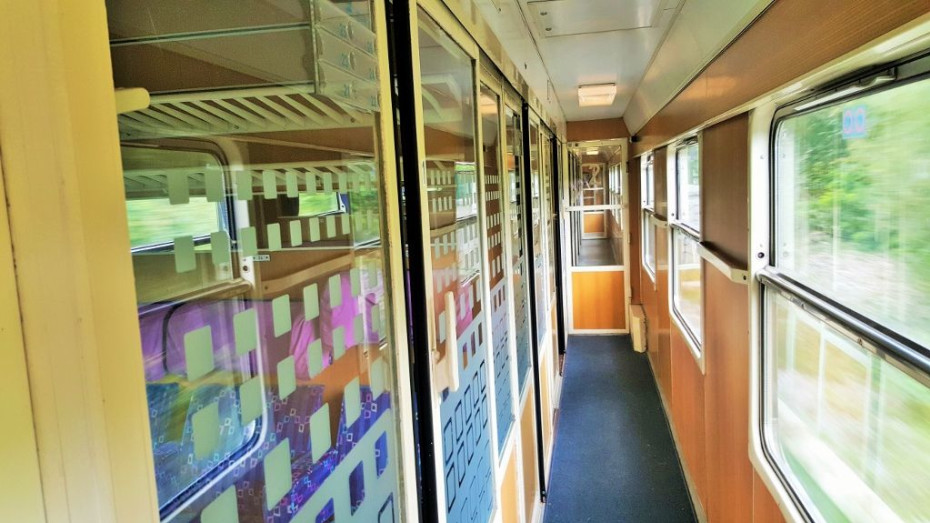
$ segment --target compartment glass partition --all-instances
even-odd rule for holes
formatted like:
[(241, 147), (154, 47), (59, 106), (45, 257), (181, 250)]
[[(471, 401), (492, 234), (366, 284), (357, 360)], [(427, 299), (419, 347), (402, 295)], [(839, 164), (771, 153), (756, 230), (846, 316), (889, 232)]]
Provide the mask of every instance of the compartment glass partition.
[(394, 172), (381, 160), (382, 106), (390, 105), (378, 95), (388, 76), (378, 69), (380, 45), (371, 3), (288, 0), (241, 2), (107, 0), (115, 87), (148, 89), (152, 101), (147, 107), (118, 116), (124, 173), (158, 499), (164, 521), (393, 521), (402, 517), (400, 429), (395, 367), (398, 354), (392, 330), (389, 267), (400, 254), (389, 249), (386, 209)]
[(512, 372), (513, 362), (510, 351), (510, 323), (512, 311), (509, 296), (512, 284), (506, 276), (508, 263), (505, 252), (506, 238), (505, 230), (507, 211), (504, 178), (501, 168), (502, 155), (501, 118), (501, 100), (498, 94), (482, 84), (480, 96), (483, 162), (483, 177), (487, 222), (488, 267), (490, 271), (488, 275), (491, 300), (492, 336), (494, 360), (494, 379), (497, 413), (497, 437), (499, 454), (503, 453), (505, 441), (514, 421), (514, 400), (512, 392)]
[(492, 453), (490, 413), (490, 372), (488, 358), (491, 342), (487, 337), (488, 312), (482, 298), (486, 275), (482, 272), (482, 258), (477, 167), (477, 113), (475, 60), (421, 7), (417, 12), (425, 174), (428, 208), (423, 210), (428, 215), (435, 332), (430, 334), (439, 360), (433, 382), (440, 395), (441, 460), (448, 522), (490, 520), (495, 503), (493, 469), (496, 460)]
[(505, 108), (506, 182), (508, 186), (508, 218), (510, 222), (510, 238), (513, 269), (513, 281), (515, 301), (514, 308), (516, 330), (515, 335), (517, 355), (518, 390), (522, 392), (530, 374), (532, 342), (530, 330), (529, 287), (527, 280), (528, 272), (527, 250), (525, 230), (525, 215), (526, 209), (523, 189), (524, 185), (523, 173), (525, 157), (523, 150), (523, 134), (524, 126), (520, 112), (509, 104)]

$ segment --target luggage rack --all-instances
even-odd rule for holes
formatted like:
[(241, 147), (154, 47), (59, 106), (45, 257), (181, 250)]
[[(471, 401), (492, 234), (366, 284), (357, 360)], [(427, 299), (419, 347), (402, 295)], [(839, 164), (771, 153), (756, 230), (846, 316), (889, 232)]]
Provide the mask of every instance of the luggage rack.
[(374, 123), (373, 113), (317, 93), (314, 85), (279, 86), (169, 94), (152, 95), (150, 104), (147, 108), (118, 115), (121, 140), (133, 140), (172, 137), (189, 137), (215, 135), (358, 127), (371, 127)]

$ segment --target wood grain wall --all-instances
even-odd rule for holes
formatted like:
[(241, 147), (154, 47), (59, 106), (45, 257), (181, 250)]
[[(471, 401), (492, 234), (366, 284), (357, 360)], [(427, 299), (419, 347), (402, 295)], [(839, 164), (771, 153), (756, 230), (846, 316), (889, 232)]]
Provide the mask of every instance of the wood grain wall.
[(572, 280), (573, 328), (578, 329), (600, 329), (621, 330), (627, 328), (626, 321), (625, 307), (626, 301), (624, 281), (626, 273), (622, 271), (581, 271), (571, 273)]
[[(756, 478), (749, 456), (749, 294), (746, 286), (733, 283), (709, 264), (704, 263), (704, 341), (705, 374), (701, 371), (681, 331), (670, 321), (668, 287), (668, 230), (657, 229), (656, 284), (640, 269), (639, 292), (647, 317), (649, 354), (656, 380), (666, 402), (683, 465), (710, 522), (749, 521), (777, 522), (783, 520), (780, 511), (765, 486)], [(743, 268), (749, 263), (749, 196), (748, 115), (743, 114), (703, 130), (702, 145), (702, 232), (704, 241)], [(667, 188), (666, 148), (654, 150), (656, 210), (667, 214)], [(639, 201), (641, 188), (631, 183), (630, 201)], [(640, 259), (638, 243), (630, 257)]]
[(572, 142), (581, 141), (604, 140), (628, 138), (630, 135), (624, 120), (619, 118), (581, 121), (567, 122), (566, 127), (567, 141)]
[(813, 70), (930, 11), (930, 0), (777, 0), (678, 95), (636, 133), (643, 140), (632, 145), (631, 155), (638, 155), (682, 133), (780, 87)]

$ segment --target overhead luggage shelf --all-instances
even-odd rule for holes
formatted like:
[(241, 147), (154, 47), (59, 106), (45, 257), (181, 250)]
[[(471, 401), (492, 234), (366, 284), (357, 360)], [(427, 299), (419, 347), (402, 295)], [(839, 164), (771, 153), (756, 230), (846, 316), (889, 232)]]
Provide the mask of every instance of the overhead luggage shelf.
[(366, 127), (373, 125), (372, 113), (318, 94), (312, 85), (302, 86), (270, 87), (176, 94), (152, 95), (150, 106), (142, 110), (126, 113), (119, 116), (121, 138), (125, 140), (171, 137), (186, 137), (227, 134), (243, 134), (297, 130)]

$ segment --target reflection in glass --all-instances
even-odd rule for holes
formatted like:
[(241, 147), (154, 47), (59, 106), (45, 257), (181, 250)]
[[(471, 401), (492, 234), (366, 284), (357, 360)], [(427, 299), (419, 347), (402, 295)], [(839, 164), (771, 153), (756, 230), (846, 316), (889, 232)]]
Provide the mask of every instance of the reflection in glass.
[(506, 160), (506, 172), (509, 188), (509, 205), (508, 216), (510, 220), (512, 260), (514, 271), (515, 320), (516, 326), (515, 338), (517, 349), (518, 390), (522, 394), (529, 375), (531, 364), (531, 342), (529, 310), (529, 287), (526, 279), (528, 272), (526, 253), (525, 226), (525, 209), (523, 189), (523, 179), (524, 157), (522, 149), (523, 145), (523, 125), (520, 113), (506, 106), (505, 113), (507, 155)]
[(491, 450), (488, 354), (490, 340), (485, 339), (487, 315), (482, 299), (483, 281), (479, 223), (476, 165), (476, 114), (474, 61), (421, 9), (419, 13), (419, 47), (428, 205), (434, 294), (433, 299), (436, 330), (432, 338), (440, 354), (440, 365), (457, 362), (458, 388), (443, 384), (440, 418), (446, 505), (449, 521), (486, 521), (490, 518), (495, 498), (491, 468), (494, 461)]
[(826, 521), (923, 521), (930, 518), (930, 504), (926, 495), (926, 487), (930, 478), (930, 459), (926, 451), (930, 443), (930, 391), (925, 380), (890, 359), (876, 356), (875, 349), (804, 309), (785, 294), (766, 288), (767, 325), (771, 326), (765, 344), (773, 386), (768, 393), (767, 430), (774, 444), (772, 449), (794, 487)]
[(643, 206), (646, 209), (654, 209), (655, 201), (654, 170), (653, 161), (653, 157), (651, 154), (641, 158), (641, 177), (644, 197)]
[(677, 200), (677, 220), (694, 230), (699, 231), (701, 227), (700, 202), (700, 169), (699, 146), (696, 140), (676, 149)]
[(653, 220), (651, 212), (644, 211), (642, 218), (642, 228), (643, 238), (642, 257), (643, 265), (647, 273), (654, 282), (656, 273), (656, 226)]
[(514, 420), (511, 370), (513, 363), (510, 357), (510, 303), (508, 298), (510, 282), (506, 277), (506, 267), (508, 263), (504, 255), (506, 216), (503, 179), (501, 171), (500, 96), (482, 85), (480, 103), (481, 113), (483, 160), (487, 224), (489, 278), (495, 370), (494, 375), (497, 415), (498, 452), (503, 454), (505, 441)]
[(794, 278), (923, 345), (930, 345), (930, 237), (928, 196), (930, 192), (930, 145), (925, 138), (930, 130), (930, 81), (922, 80), (818, 109), (781, 121), (776, 131), (776, 249), (774, 255), (778, 268)]
[(548, 334), (549, 330), (548, 299), (545, 253), (545, 240), (546, 223), (543, 181), (541, 174), (541, 141), (539, 128), (537, 124), (531, 120), (529, 125), (530, 147), (529, 153), (531, 177), (531, 210), (530, 215), (533, 234), (533, 244), (532, 249), (535, 285), (536, 319), (538, 348), (542, 346), (542, 342)]
[(380, 85), (369, 4), (289, 1), (107, 1), (116, 87), (143, 87), (152, 94), (149, 108), (119, 115), (125, 184), (158, 496), (163, 521), (330, 521), (353, 517), (362, 521), (390, 521), (402, 512), (400, 504), (394, 360), (387, 292), (382, 180), (378, 118)]
[(676, 314), (683, 322), (694, 342), (700, 347), (702, 339), (702, 264), (698, 249), (698, 243), (694, 238), (678, 229), (673, 227), (672, 231), (673, 251), (673, 309)]

